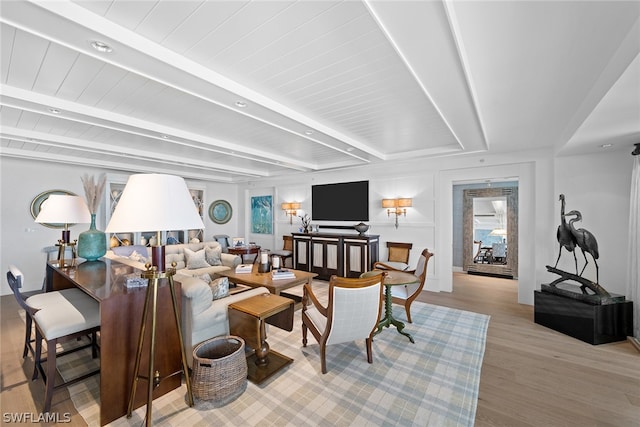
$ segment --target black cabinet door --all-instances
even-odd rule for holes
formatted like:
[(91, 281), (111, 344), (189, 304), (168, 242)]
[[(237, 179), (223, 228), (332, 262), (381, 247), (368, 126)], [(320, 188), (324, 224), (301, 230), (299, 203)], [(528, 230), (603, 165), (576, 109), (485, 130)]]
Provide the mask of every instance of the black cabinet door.
[(311, 241), (311, 272), (318, 274), (318, 278), (328, 280), (333, 275), (342, 276), (342, 265), (341, 238), (337, 237), (313, 237)]
[(311, 265), (311, 240), (310, 236), (294, 236), (293, 241), (293, 251), (294, 269), (299, 270), (306, 271), (310, 271)]

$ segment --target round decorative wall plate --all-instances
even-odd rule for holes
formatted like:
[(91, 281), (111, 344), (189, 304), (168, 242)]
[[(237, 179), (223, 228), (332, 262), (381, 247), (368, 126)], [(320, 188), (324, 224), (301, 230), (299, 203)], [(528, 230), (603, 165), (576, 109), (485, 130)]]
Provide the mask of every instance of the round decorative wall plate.
[[(33, 218), (35, 220), (40, 212), (43, 204), (49, 197), (51, 195), (67, 195), (76, 196), (76, 194), (72, 192), (64, 190), (48, 190), (37, 195), (31, 202), (30, 211)], [(64, 228), (65, 224), (41, 223), (45, 226), (51, 228)]]
[(209, 216), (212, 221), (217, 224), (225, 224), (231, 219), (232, 215), (232, 207), (227, 201), (223, 200), (215, 200), (209, 207)]

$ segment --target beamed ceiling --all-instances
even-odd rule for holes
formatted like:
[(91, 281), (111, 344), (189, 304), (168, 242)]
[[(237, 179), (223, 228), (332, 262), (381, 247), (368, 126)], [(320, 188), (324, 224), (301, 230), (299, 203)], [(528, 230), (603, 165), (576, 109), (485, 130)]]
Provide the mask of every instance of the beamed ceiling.
[[(640, 140), (640, 1), (214, 1), (1, 1), (1, 156), (108, 168), (115, 171), (169, 173), (207, 181), (232, 182), (402, 160), (483, 152), (504, 153), (548, 147), (558, 155), (596, 152), (609, 143), (612, 149), (629, 149)], [(107, 54), (92, 47), (94, 41), (112, 48)]]

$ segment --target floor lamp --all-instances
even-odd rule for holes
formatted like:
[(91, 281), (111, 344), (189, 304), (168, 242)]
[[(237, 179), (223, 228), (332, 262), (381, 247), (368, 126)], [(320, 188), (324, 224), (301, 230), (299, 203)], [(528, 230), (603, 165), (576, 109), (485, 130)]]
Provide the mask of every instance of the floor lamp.
[[(177, 176), (157, 174), (138, 174), (130, 176), (108, 225), (105, 231), (109, 233), (153, 231), (157, 233), (156, 246), (152, 246), (152, 262), (146, 264), (147, 270), (140, 274), (142, 278), (148, 279), (148, 283), (137, 349), (136, 359), (128, 406), (127, 417), (131, 417), (137, 388), (138, 379), (147, 380), (147, 394), (146, 425), (151, 426), (153, 391), (163, 379), (184, 372), (189, 406), (193, 406), (193, 398), (177, 303), (173, 278), (176, 268), (165, 268), (165, 248), (161, 239), (162, 231), (196, 229), (203, 229), (204, 225), (183, 178)], [(157, 313), (158, 286), (161, 279), (168, 279), (171, 295), (176, 325), (181, 348), (182, 370), (174, 373), (164, 373), (154, 372), (154, 359)], [(140, 365), (147, 317), (151, 314), (151, 327), (149, 351), (149, 368), (146, 376), (140, 374)]]
[(43, 203), (40, 211), (35, 220), (35, 222), (43, 224), (64, 224), (61, 238), (55, 246), (58, 247), (58, 262), (61, 267), (65, 267), (65, 253), (68, 246), (72, 251), (72, 259), (76, 259), (75, 247), (76, 241), (71, 242), (69, 224), (86, 223), (90, 223), (91, 219), (89, 210), (83, 198), (79, 196), (67, 195), (60, 195), (52, 194)]

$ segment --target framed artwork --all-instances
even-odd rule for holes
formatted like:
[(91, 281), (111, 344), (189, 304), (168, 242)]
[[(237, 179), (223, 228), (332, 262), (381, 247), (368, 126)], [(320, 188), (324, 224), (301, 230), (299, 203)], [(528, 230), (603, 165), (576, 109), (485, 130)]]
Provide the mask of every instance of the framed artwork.
[(209, 208), (209, 216), (212, 221), (217, 224), (225, 224), (231, 219), (232, 215), (232, 207), (227, 201), (223, 200), (217, 200), (212, 202)]
[(251, 197), (251, 232), (258, 234), (272, 234), (273, 220), (273, 214), (272, 195), (266, 195), (264, 196), (257, 196)]
[[(32, 216), (34, 220), (36, 219), (41, 210), (43, 205), (46, 201), (51, 195), (67, 195), (76, 196), (76, 194), (72, 192), (64, 190), (49, 190), (41, 193), (34, 198), (31, 203), (30, 210)], [(51, 228), (64, 228), (66, 224), (56, 224), (42, 223), (42, 225)], [(68, 224), (71, 226), (72, 224)]]

